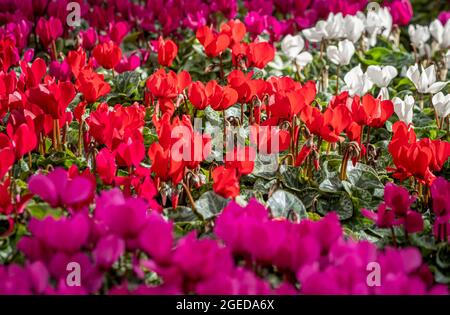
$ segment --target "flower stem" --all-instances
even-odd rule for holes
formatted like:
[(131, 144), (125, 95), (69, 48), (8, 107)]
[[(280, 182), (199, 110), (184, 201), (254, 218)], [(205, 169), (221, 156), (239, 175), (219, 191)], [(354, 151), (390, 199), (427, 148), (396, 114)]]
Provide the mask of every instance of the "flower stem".
[(188, 198), (189, 202), (191, 205), (192, 209), (194, 212), (194, 213), (198, 214), (197, 209), (195, 205), (195, 203), (189, 188), (184, 182), (182, 184)]
[(394, 246), (397, 247), (398, 247), (397, 242), (396, 235), (393, 227), (391, 225), (391, 232), (393, 240)]
[(335, 94), (338, 95), (339, 93), (339, 83), (340, 69), (340, 65), (337, 66), (336, 77), (336, 90)]

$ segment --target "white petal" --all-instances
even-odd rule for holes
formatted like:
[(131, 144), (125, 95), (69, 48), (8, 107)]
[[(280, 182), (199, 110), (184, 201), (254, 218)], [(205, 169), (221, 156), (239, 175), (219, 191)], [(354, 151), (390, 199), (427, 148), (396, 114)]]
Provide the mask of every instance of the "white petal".
[(438, 92), (442, 90), (447, 84), (449, 82), (441, 82), (440, 81), (433, 83), (427, 90), (427, 91), (425, 92), (433, 94)]
[(338, 65), (341, 63), (340, 55), (337, 47), (335, 46), (328, 46), (327, 49), (327, 57), (334, 63)]
[(312, 55), (308, 52), (302, 52), (297, 56), (295, 60), (297, 65), (301, 67), (303, 67), (312, 62), (313, 59)]

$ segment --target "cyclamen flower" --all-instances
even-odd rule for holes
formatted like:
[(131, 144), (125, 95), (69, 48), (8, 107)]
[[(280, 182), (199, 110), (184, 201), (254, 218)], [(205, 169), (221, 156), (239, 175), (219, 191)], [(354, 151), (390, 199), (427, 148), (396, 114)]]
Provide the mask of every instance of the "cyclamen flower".
[(411, 41), (411, 43), (418, 51), (419, 56), (423, 56), (426, 52), (425, 50), (426, 44), (430, 37), (430, 32), (428, 26), (414, 25), (410, 25), (408, 29), (409, 36)]
[(108, 233), (116, 235), (128, 241), (128, 245), (132, 245), (136, 243), (141, 231), (145, 228), (148, 208), (147, 204), (144, 200), (130, 197), (125, 197), (119, 189), (116, 188), (105, 192), (96, 197), (96, 207), (94, 213), (94, 217), (106, 228)]
[(367, 69), (366, 73), (369, 79), (377, 86), (381, 88), (380, 93), (383, 100), (389, 99), (389, 93), (387, 88), (393, 79), (397, 76), (398, 72), (393, 66), (385, 66), (383, 67), (370, 65)]
[(445, 95), (441, 92), (439, 92), (432, 97), (432, 104), (436, 112), (438, 117), (446, 118), (449, 114), (450, 116), (450, 94)]
[(92, 68), (88, 67), (84, 67), (79, 73), (75, 85), (79, 92), (83, 93), (85, 100), (89, 103), (93, 103), (97, 101), (100, 97), (105, 95), (109, 93), (111, 89), (110, 85), (104, 81), (104, 76), (96, 73)]
[(171, 40), (165, 40), (161, 37), (160, 36), (158, 43), (158, 63), (163, 66), (170, 67), (178, 52), (178, 48), (176, 44)]
[(415, 86), (418, 92), (424, 94), (434, 94), (438, 92), (444, 88), (447, 82), (436, 81), (436, 75), (435, 66), (431, 65), (425, 69), (421, 66), (421, 70), (416, 63), (414, 66), (410, 66), (407, 71), (406, 75), (411, 81)]
[(60, 37), (63, 33), (63, 28), (61, 22), (58, 18), (51, 17), (47, 21), (45, 18), (41, 17), (38, 22), (36, 28), (36, 33), (39, 37), (39, 39), (44, 46), (47, 47), (53, 42)]
[(20, 59), (20, 57), (17, 49), (13, 40), (9, 39), (0, 39), (0, 69), (4, 71), (5, 72), (7, 72), (11, 66), (17, 65)]
[(108, 69), (113, 69), (117, 65), (118, 65), (122, 57), (122, 52), (119, 46), (118, 46), (112, 41), (99, 44), (95, 47), (93, 51), (93, 55), (95, 59), (103, 68)]
[(413, 96), (409, 95), (407, 95), (404, 100), (400, 99), (401, 98), (396, 97), (392, 99), (394, 106), (394, 111), (401, 121), (402, 121), (407, 125), (411, 124), (412, 123), (413, 115), (413, 110), (415, 102)]
[(358, 65), (350, 70), (344, 77), (344, 82), (347, 84), (343, 88), (344, 91), (348, 91), (351, 96), (357, 95), (361, 96), (366, 94), (372, 87), (374, 83), (370, 79), (368, 72), (364, 73), (361, 68), (361, 65)]
[(432, 206), (433, 211), (436, 216), (433, 228), (435, 238), (439, 241), (450, 241), (450, 182), (445, 179), (441, 177), (437, 177), (431, 186)]
[[(321, 42), (322, 40), (337, 39), (342, 37), (344, 25), (344, 19), (342, 13), (333, 14), (335, 13), (330, 13), (327, 18), (327, 20), (322, 20), (316, 23), (315, 27), (303, 30), (302, 32), (306, 39), (311, 42)], [(345, 27), (350, 27), (350, 24), (346, 24)]]
[(361, 210), (363, 215), (376, 222), (377, 226), (381, 228), (390, 228), (397, 225), (404, 225), (406, 233), (415, 233), (423, 230), (423, 220), (421, 214), (410, 209), (415, 200), (415, 197), (410, 196), (408, 190), (403, 187), (390, 183), (385, 186), (384, 193), (384, 203), (380, 204), (376, 214), (368, 210), (364, 209)]
[(31, 177), (28, 183), (31, 192), (39, 196), (53, 207), (66, 206), (73, 210), (76, 210), (89, 204), (93, 198), (95, 187), (91, 180), (81, 175), (69, 178), (67, 171), (61, 168), (57, 168), (47, 175), (38, 174)]
[(345, 40), (338, 43), (338, 47), (334, 46), (328, 46), (327, 49), (327, 57), (334, 63), (341, 66), (348, 65), (355, 51), (355, 49), (353, 43), (348, 40)]
[(95, 47), (97, 40), (97, 33), (95, 29), (96, 28), (91, 27), (84, 31), (80, 31), (81, 39), (81, 44), (84, 50), (91, 50)]
[(429, 29), (431, 34), (433, 38), (439, 45), (440, 49), (445, 49), (450, 47), (450, 24), (448, 21), (444, 24), (443, 24), (438, 20), (434, 20), (430, 25)]
[(304, 48), (304, 42), (303, 38), (299, 35), (295, 36), (287, 35), (281, 43), (281, 47), (283, 52), (289, 59), (293, 59), (299, 67), (303, 67), (312, 61), (312, 55), (308, 52), (301, 52)]
[(411, 4), (409, 0), (388, 0), (385, 4), (389, 9), (393, 19), (393, 23), (402, 26), (408, 25), (413, 15), (413, 9)]
[(202, 26), (196, 31), (196, 36), (199, 41), (204, 47), (206, 54), (211, 57), (215, 57), (222, 53), (226, 49), (227, 49), (230, 43), (230, 39), (228, 35), (224, 34), (214, 34), (213, 30), (207, 26)]
[(213, 183), (213, 190), (218, 194), (226, 198), (234, 198), (238, 196), (240, 191), (239, 180), (236, 168), (227, 168), (223, 166), (219, 166), (214, 169), (212, 173)]
[(347, 15), (344, 17), (343, 24), (343, 37), (355, 43), (360, 39), (365, 29), (364, 22), (359, 16), (355, 15)]

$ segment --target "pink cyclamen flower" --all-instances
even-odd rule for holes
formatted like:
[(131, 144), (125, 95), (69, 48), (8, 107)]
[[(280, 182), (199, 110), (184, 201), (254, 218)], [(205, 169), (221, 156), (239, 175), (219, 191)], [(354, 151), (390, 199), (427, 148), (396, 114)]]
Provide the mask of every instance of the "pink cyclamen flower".
[(80, 31), (81, 43), (83, 49), (88, 50), (92, 50), (95, 46), (97, 42), (97, 33), (95, 29), (96, 28), (91, 27), (84, 31)]
[(439, 21), (443, 24), (441, 25), (445, 25), (446, 23), (450, 18), (450, 11), (442, 11), (438, 16)]
[(54, 41), (60, 37), (63, 33), (63, 28), (60, 20), (51, 16), (48, 20), (42, 17), (41, 17), (37, 24), (36, 30), (36, 34), (38, 35), (41, 42), (46, 48)]
[(433, 181), (433, 184), (431, 185), (432, 207), (433, 211), (436, 216), (433, 228), (434, 233), (436, 240), (441, 241), (450, 240), (450, 182), (440, 176)]
[(392, 183), (387, 183), (384, 189), (384, 200), (387, 206), (393, 210), (396, 215), (400, 216), (404, 216), (414, 202), (416, 198), (410, 195), (407, 189), (403, 187), (396, 185)]
[(38, 174), (31, 177), (28, 183), (29, 189), (31, 192), (37, 195), (47, 202), (53, 207), (64, 206), (70, 207), (72, 209), (78, 209), (89, 204), (92, 198), (95, 188), (91, 180), (81, 175), (70, 179), (67, 171), (61, 168), (57, 168), (47, 175)]
[(390, 1), (385, 1), (384, 5), (389, 8), (391, 14), (393, 19), (393, 23), (402, 26), (408, 25), (413, 15), (413, 9), (411, 4), (409, 0), (392, 0)]

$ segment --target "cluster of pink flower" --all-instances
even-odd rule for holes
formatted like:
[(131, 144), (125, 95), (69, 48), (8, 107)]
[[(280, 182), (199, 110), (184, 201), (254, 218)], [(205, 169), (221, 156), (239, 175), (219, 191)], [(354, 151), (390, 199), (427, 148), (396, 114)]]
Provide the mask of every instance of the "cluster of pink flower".
[[(411, 205), (415, 202), (416, 196), (411, 196), (406, 188), (389, 183), (385, 186), (384, 193), (384, 202), (379, 205), (376, 213), (366, 209), (361, 210), (363, 215), (374, 221), (379, 228), (392, 228), (395, 226), (403, 226), (406, 237), (410, 233), (415, 233), (423, 231), (424, 225), (422, 214), (411, 209)], [(437, 177), (430, 186), (432, 201), (432, 209), (435, 217), (433, 230), (436, 240), (441, 241), (446, 241), (450, 240), (450, 182), (441, 177)]]
[[(229, 1), (219, 0), (212, 1), (198, 0), (171, 0), (167, 1), (157, 0), (148, 0), (143, 3), (120, 0), (110, 1), (106, 7), (103, 0), (92, 0), (88, 1), (78, 0), (81, 15), (91, 27), (88, 31), (82, 33), (83, 45), (85, 49), (94, 45), (98, 38), (102, 42), (115, 38), (124, 37), (132, 29), (136, 27), (148, 32), (156, 32), (160, 30), (164, 36), (174, 33), (181, 29), (188, 28), (195, 30), (200, 26), (216, 24), (222, 14), (227, 19), (235, 18), (238, 14), (238, 0)], [(255, 36), (263, 32), (268, 32), (274, 40), (281, 36), (302, 28), (310, 27), (320, 19), (326, 18), (330, 12), (348, 14), (355, 14), (359, 11), (364, 11), (368, 0), (266, 0), (262, 1), (244, 0), (245, 13), (243, 17), (250, 33)], [(70, 27), (66, 22), (68, 13), (67, 6), (70, 0), (29, 0), (20, 2), (5, 0), (0, 0), (1, 11), (0, 21), (7, 25), (6, 29), (0, 29), (0, 37), (9, 36), (13, 38), (21, 49), (27, 46), (28, 40), (35, 18), (47, 14), (52, 17), (48, 20), (40, 18), (37, 25), (36, 32), (44, 43), (47, 38), (49, 44), (53, 37), (59, 38), (69, 34)], [(409, 0), (384, 0), (383, 5), (389, 7), (394, 24), (405, 25), (410, 21), (413, 13)], [(97, 34), (96, 30), (106, 30), (106, 35)]]
[[(47, 176), (37, 175), (30, 179), (30, 190), (38, 195), (53, 207), (65, 205), (73, 210), (72, 215), (58, 219), (48, 216), (42, 220), (33, 218), (29, 225), (30, 236), (23, 237), (17, 245), (27, 258), (24, 267), (16, 264), (0, 267), (0, 294), (22, 293), (59, 294), (84, 294), (102, 291), (112, 294), (178, 294), (183, 293), (216, 294), (312, 294), (316, 293), (349, 294), (447, 294), (447, 287), (433, 284), (433, 277), (417, 248), (388, 248), (381, 250), (367, 241), (356, 241), (344, 238), (341, 226), (335, 214), (330, 214), (318, 221), (304, 220), (299, 223), (271, 219), (267, 209), (252, 199), (245, 208), (232, 201), (217, 219), (214, 231), (219, 240), (208, 238), (197, 239), (195, 231), (175, 241), (172, 223), (166, 221), (157, 211), (153, 211), (145, 200), (133, 197), (126, 197), (118, 188), (101, 192), (95, 199), (95, 208), (91, 216), (87, 210), (94, 193), (94, 187), (87, 174), (74, 176), (61, 169), (57, 169)], [(67, 281), (67, 265), (75, 262), (80, 268), (80, 286), (71, 286)], [(379, 282), (373, 286), (368, 283), (369, 263), (377, 263), (379, 267)], [(150, 271), (155, 272), (164, 283), (149, 285), (145, 280)], [(440, 209), (448, 206), (443, 195), (432, 194), (436, 199), (435, 206)], [(280, 277), (277, 286), (260, 276), (271, 272)], [(117, 283), (113, 275), (127, 275)]]

